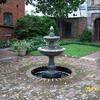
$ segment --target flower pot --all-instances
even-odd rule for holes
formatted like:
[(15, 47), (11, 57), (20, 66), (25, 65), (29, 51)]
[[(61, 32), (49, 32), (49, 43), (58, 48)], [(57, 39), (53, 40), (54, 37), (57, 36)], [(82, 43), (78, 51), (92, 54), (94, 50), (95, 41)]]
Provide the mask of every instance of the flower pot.
[(26, 51), (28, 50), (25, 49), (21, 49), (23, 50), (18, 50), (18, 56), (25, 56), (26, 55)]

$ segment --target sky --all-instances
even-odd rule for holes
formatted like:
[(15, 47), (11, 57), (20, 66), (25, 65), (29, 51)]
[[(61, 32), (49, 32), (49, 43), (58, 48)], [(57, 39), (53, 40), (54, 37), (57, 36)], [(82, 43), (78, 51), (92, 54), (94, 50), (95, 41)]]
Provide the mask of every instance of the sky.
[[(77, 9), (79, 10), (76, 12), (71, 13), (73, 14), (69, 14), (69, 17), (87, 17), (87, 3), (86, 2), (80, 6), (81, 10)], [(34, 12), (35, 9), (36, 8), (31, 5), (27, 5), (26, 7), (25, 5), (25, 10), (26, 14), (32, 14), (32, 9)], [(44, 14), (40, 13), (39, 14), (35, 14), (35, 15), (42, 16)], [(76, 16), (73, 16), (74, 15)]]

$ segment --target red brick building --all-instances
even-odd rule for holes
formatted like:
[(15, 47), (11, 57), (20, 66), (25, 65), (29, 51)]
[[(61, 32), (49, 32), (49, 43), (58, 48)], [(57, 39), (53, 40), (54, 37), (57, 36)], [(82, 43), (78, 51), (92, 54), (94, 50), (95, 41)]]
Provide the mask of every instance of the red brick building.
[(8, 0), (6, 4), (2, 5), (0, 5), (0, 40), (5, 40), (6, 39), (13, 38), (14, 37), (14, 33), (13, 29), (17, 19), (25, 15), (25, 5), (24, 0)]
[[(87, 25), (87, 18), (85, 17), (77, 17), (75, 18), (74, 16), (73, 18), (69, 18), (65, 19), (62, 23), (62, 33), (60, 33), (61, 37), (66, 38), (78, 38), (80, 35), (82, 31)], [(59, 28), (60, 30), (60, 26), (59, 24)], [(58, 23), (59, 23), (59, 22), (58, 21)]]

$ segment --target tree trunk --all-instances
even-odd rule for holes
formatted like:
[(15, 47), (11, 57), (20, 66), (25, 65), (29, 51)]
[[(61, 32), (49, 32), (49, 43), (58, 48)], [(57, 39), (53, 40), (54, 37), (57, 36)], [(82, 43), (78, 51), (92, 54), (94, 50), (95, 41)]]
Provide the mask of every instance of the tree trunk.
[(63, 37), (62, 25), (62, 20), (61, 18), (59, 22), (59, 26), (60, 30), (59, 28), (60, 32), (60, 36)]
[(62, 32), (63, 34), (62, 27), (62, 19), (60, 18), (56, 18), (56, 21), (59, 32), (59, 34), (62, 38)]

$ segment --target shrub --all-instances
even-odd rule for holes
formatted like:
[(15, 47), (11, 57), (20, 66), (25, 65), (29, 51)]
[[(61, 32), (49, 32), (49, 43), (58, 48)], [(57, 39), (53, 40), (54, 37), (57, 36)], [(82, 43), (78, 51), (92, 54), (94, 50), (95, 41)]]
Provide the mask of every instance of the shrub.
[(28, 40), (31, 46), (31, 47), (29, 50), (28, 48), (28, 52), (30, 52), (34, 50), (35, 50), (39, 49), (37, 48), (44, 45), (45, 43), (44, 39), (42, 37), (38, 36), (33, 38), (29, 40)]
[(80, 40), (78, 39), (63, 39), (57, 42), (59, 43), (57, 44), (61, 45), (74, 44), (79, 44), (80, 42)]
[(28, 15), (26, 16), (25, 16), (17, 20), (16, 24), (15, 31), (16, 34), (18, 39), (24, 39), (31, 38), (37, 36), (42, 36), (47, 34), (50, 27), (52, 24), (55, 28), (56, 27), (55, 22), (53, 19), (45, 16), (40, 17), (42, 16), (32, 16)]
[(18, 40), (16, 41), (15, 41), (11, 44), (11, 48), (14, 50), (20, 50), (24, 49), (28, 50), (30, 47), (30, 43), (25, 40), (19, 40), (21, 41)]
[(9, 41), (0, 40), (0, 48), (4, 48), (9, 47), (9, 42), (8, 44)]
[(17, 51), (22, 49), (26, 49), (27, 51), (27, 53), (29, 53), (38, 49), (38, 47), (45, 45), (45, 42), (43, 38), (38, 36), (39, 37), (35, 37), (31, 39), (21, 40), (14, 40), (10, 42), (10, 46), (12, 50)]
[(92, 35), (91, 31), (87, 28), (83, 28), (85, 29), (83, 30), (81, 35), (80, 36), (80, 41), (83, 42), (91, 42), (92, 40)]

